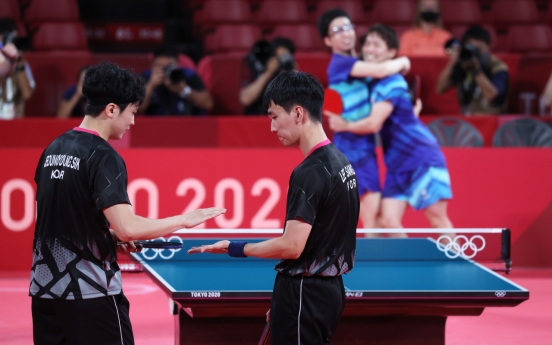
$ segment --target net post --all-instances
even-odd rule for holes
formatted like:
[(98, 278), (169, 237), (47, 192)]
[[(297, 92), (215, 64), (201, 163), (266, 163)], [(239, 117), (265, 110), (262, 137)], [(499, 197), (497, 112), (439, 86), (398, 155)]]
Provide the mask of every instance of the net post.
[(511, 233), (510, 229), (505, 228), (507, 229), (503, 229), (502, 234), (502, 259), (504, 260), (506, 267), (506, 272), (508, 275), (512, 268), (511, 251)]

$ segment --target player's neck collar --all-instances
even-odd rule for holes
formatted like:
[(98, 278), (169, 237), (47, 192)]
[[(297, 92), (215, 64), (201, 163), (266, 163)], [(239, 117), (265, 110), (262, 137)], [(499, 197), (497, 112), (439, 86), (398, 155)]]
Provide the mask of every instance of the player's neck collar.
[(87, 133), (95, 135), (99, 137), (100, 137), (99, 133), (95, 131), (87, 129), (80, 127), (74, 127), (73, 130)]
[(325, 140), (321, 142), (316, 145), (308, 152), (307, 157), (311, 155), (315, 150), (319, 148), (327, 145), (331, 143), (331, 141), (329, 139), (325, 139)]

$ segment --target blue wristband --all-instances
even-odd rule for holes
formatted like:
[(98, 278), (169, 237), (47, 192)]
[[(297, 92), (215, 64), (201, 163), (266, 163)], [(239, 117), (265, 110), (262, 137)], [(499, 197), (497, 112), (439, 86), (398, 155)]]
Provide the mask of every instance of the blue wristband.
[(231, 241), (228, 247), (228, 255), (232, 257), (244, 258), (248, 257), (244, 254), (244, 248), (247, 243), (248, 242), (236, 241)]

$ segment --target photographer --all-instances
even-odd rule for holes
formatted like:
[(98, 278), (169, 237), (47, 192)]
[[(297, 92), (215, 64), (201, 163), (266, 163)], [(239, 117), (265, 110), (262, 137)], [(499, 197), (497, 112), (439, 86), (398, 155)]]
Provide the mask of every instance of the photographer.
[(85, 66), (81, 68), (78, 74), (77, 83), (68, 88), (63, 94), (57, 114), (57, 118), (81, 117), (85, 115), (84, 111), (86, 104), (86, 98), (83, 94), (82, 91), (85, 75), (90, 66)]
[(505, 112), (507, 104), (507, 97), (509, 85), (509, 75), (507, 65), (489, 52), (491, 41), (489, 31), (478, 25), (472, 25), (465, 33), (460, 42), (454, 40), (448, 41), (446, 47), (450, 57), (449, 62), (438, 78), (437, 85), (437, 93), (441, 94), (453, 87), (457, 87), (458, 99), (464, 115), (485, 114), (500, 114)]
[(0, 23), (0, 119), (7, 119), (20, 118), (24, 116), (24, 101), (28, 100), (33, 94), (35, 87), (35, 82), (30, 67), (23, 57), (23, 50), (27, 48), (27, 39), (18, 37), (16, 24), (12, 19), (6, 18), (1, 18)]
[(168, 46), (162, 46), (153, 52), (154, 57), (151, 69), (142, 74), (147, 81), (145, 98), (139, 109), (141, 113), (152, 116), (175, 115), (202, 115), (213, 107), (213, 101), (209, 92), (205, 87), (199, 76), (191, 69), (183, 68), (178, 65), (178, 55), (176, 51)]
[(0, 42), (0, 79), (4, 78), (11, 73), (13, 66), (13, 62), (17, 56), (17, 49), (11, 42), (4, 46), (3, 42)]
[(262, 105), (262, 96), (267, 85), (272, 80), (280, 73), (286, 71), (297, 70), (297, 65), (293, 56), (295, 52), (295, 46), (292, 40), (282, 37), (277, 37), (270, 43), (263, 40), (257, 42), (252, 48), (250, 53), (245, 57), (242, 80), (242, 86), (239, 97), (241, 104), (245, 106), (244, 114), (249, 115), (261, 115), (266, 113), (266, 109)]

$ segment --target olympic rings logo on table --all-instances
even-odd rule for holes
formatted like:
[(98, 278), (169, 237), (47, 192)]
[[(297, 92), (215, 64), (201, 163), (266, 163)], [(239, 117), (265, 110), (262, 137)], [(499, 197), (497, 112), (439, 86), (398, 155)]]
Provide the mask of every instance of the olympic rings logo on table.
[[(182, 250), (182, 248), (174, 249), (169, 249), (147, 248), (143, 248), (141, 252), (144, 259), (149, 260), (155, 260), (158, 256), (162, 259), (166, 259), (166, 260), (170, 259), (174, 256), (176, 252)], [(182, 239), (177, 236), (172, 236), (167, 239), (161, 237), (150, 241), (153, 242), (158, 241), (162, 242), (166, 242), (177, 241), (183, 243)], [(170, 254), (165, 254), (168, 252)]]
[[(438, 239), (436, 243), (437, 247), (440, 251), (444, 252), (447, 257), (451, 259), (456, 258), (460, 256), (465, 259), (470, 259), (474, 257), (477, 253), (481, 251), (485, 248), (486, 242), (484, 238), (479, 235), (475, 235), (469, 239), (463, 235), (456, 236), (453, 240), (450, 236), (445, 235), (441, 235)], [(448, 240), (448, 243), (444, 244), (443, 240)], [(479, 247), (477, 244), (478, 240), (480, 242)], [(470, 252), (471, 250), (471, 254), (467, 254)]]

